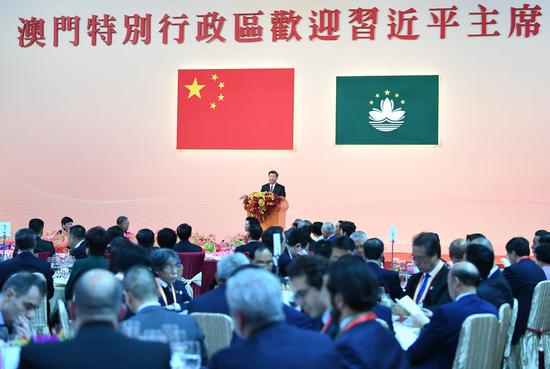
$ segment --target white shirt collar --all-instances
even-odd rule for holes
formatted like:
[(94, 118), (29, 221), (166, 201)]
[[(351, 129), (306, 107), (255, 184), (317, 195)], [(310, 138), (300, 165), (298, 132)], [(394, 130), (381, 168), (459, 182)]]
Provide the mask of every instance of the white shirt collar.
[(155, 306), (161, 306), (159, 302), (157, 301), (150, 301), (152, 302), (147, 302), (139, 306), (136, 312), (137, 313), (138, 313), (144, 309), (148, 307)]
[(84, 238), (83, 240), (79, 241), (75, 246), (74, 248), (76, 249), (77, 248), (84, 242)]
[(435, 267), (430, 272), (426, 273), (429, 274), (431, 279), (433, 279), (438, 272), (444, 267), (445, 263), (441, 260), (439, 260)]
[(474, 295), (477, 293), (473, 292), (468, 292), (461, 294), (456, 297), (455, 301), (459, 301), (462, 298), (469, 295)]
[(341, 332), (356, 316), (357, 315), (352, 315), (342, 320), (339, 326)]
[(495, 264), (490, 271), (488, 277), (486, 278), (490, 278), (498, 269), (499, 271), (499, 269), (498, 265)]
[(162, 288), (164, 288), (168, 287), (168, 283), (167, 283), (161, 279), (159, 278), (158, 280), (160, 285), (161, 285)]
[(324, 326), (327, 322), (328, 322), (331, 315), (329, 309), (326, 309), (321, 318), (321, 320)]

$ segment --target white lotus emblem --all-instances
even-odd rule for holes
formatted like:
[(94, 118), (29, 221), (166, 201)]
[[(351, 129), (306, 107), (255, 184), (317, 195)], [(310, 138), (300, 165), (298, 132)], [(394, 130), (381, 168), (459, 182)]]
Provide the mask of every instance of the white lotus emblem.
[(385, 99), (380, 101), (380, 109), (374, 108), (369, 112), (369, 123), (376, 129), (383, 132), (390, 132), (395, 130), (399, 128), (404, 122), (405, 115), (405, 111), (400, 108), (394, 109), (394, 101), (387, 97)]

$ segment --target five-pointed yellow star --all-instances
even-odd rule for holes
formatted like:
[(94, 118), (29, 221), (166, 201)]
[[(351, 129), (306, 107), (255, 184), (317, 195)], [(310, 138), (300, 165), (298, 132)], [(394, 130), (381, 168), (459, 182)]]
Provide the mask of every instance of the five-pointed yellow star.
[(378, 93), (374, 96), (377, 98), (381, 97), (380, 96), (380, 94)]
[(221, 101), (225, 100), (224, 99), (224, 95), (222, 94), (221, 94), (218, 96), (218, 100)]
[(220, 82), (218, 85), (219, 88), (222, 89), (225, 87), (224, 82)]
[(396, 92), (394, 96), (397, 98), (399, 97), (399, 94), (397, 93)]
[(218, 77), (217, 74), (213, 74), (211, 77), (212, 80), (215, 81), (219, 78)]
[(390, 90), (386, 89), (384, 92), (386, 96), (389, 96), (390, 92)]
[(205, 87), (205, 85), (199, 85), (197, 81), (197, 79), (195, 76), (193, 83), (190, 85), (185, 85), (185, 86), (189, 91), (188, 99), (189, 99), (194, 96), (198, 96), (198, 98), (201, 98), (201, 94), (200, 93), (201, 89)]
[(373, 99), (372, 101), (371, 99), (369, 102), (370, 105), (373, 105), (374, 103)]
[(400, 101), (402, 105), (405, 104), (405, 100), (402, 100)]
[(217, 106), (215, 102), (213, 102), (210, 104), (210, 108), (213, 110), (216, 109)]

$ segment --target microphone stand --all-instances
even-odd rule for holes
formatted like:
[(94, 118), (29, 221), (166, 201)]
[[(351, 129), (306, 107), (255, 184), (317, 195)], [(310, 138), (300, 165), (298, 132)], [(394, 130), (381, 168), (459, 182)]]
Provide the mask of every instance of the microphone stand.
[(395, 241), (393, 238), (391, 241), (391, 269), (393, 272), (394, 268), (394, 245)]

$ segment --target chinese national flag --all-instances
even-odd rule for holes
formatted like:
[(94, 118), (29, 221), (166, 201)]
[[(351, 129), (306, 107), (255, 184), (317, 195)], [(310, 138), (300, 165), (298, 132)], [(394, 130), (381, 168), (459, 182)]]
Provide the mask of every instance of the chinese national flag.
[(177, 149), (293, 149), (293, 117), (294, 69), (201, 69), (199, 70), (179, 70), (178, 81)]

